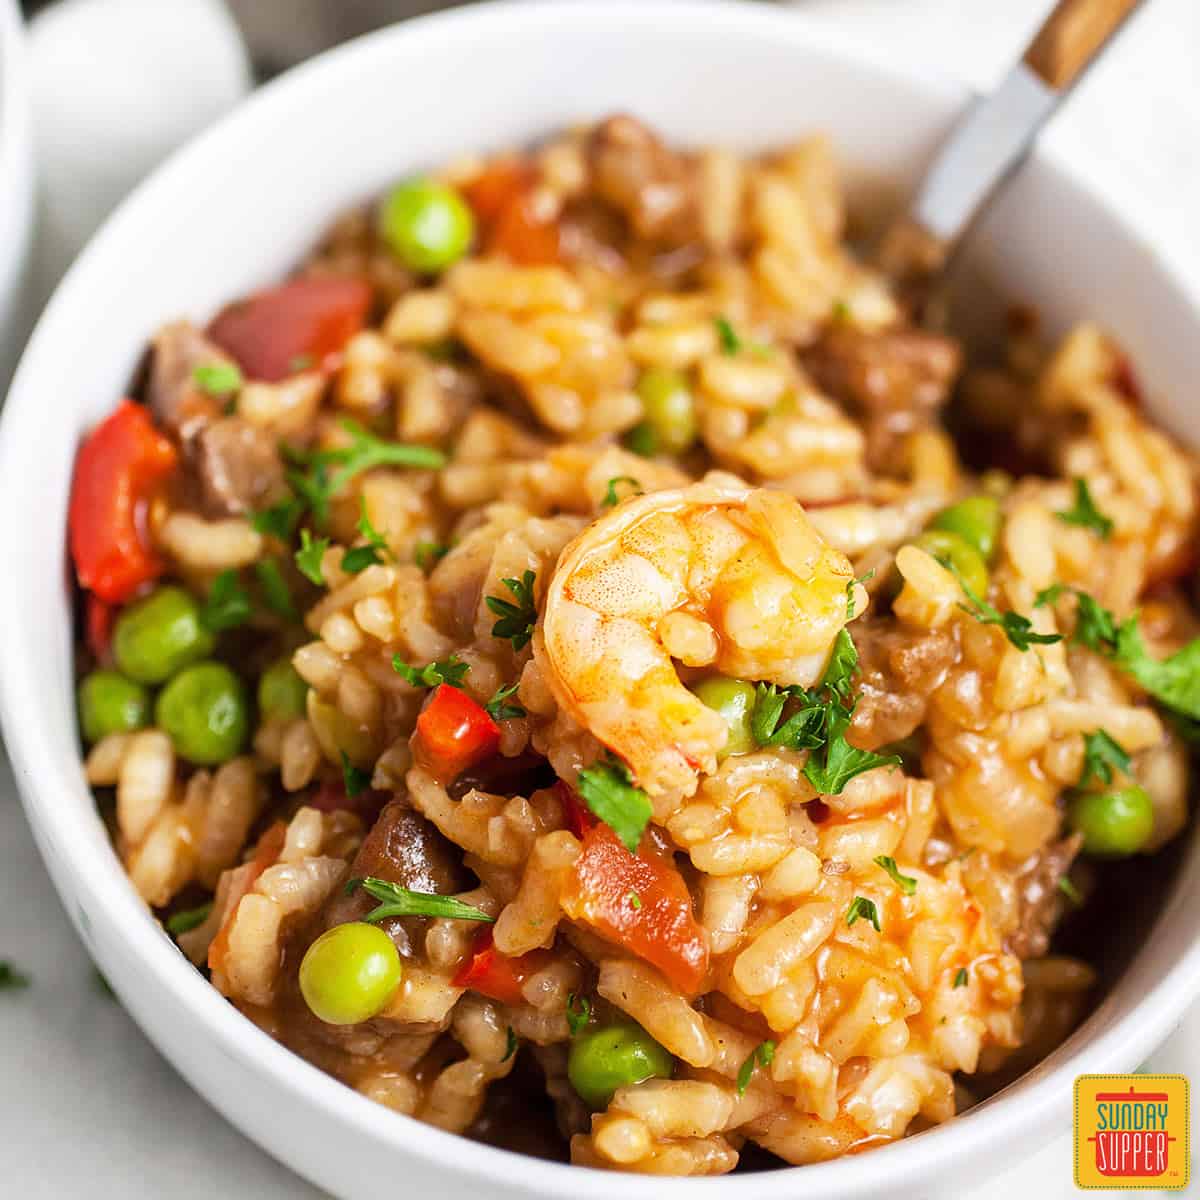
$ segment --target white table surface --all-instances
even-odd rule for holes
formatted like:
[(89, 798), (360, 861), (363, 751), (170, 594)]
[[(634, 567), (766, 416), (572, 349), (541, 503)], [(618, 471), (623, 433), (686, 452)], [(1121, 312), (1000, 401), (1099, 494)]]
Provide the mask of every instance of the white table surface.
[[(0, 958), (12, 959), (33, 976), (32, 989), (0, 993), (0, 1194), (29, 1200), (142, 1195), (160, 1200), (198, 1200), (237, 1194), (261, 1200), (302, 1200), (323, 1195), (271, 1160), (213, 1112), (154, 1050), (116, 1002), (104, 992), (48, 881), (19, 807), (8, 765), (0, 758)], [(1200, 47), (1200, 4), (1195, 0), (1152, 0), (1117, 52), (1099, 65), (1046, 136), (1063, 153), (1102, 181), (1116, 204), (1141, 216), (1151, 246), (1187, 264), (1200, 280), (1200, 77), (1194, 64)], [(815, 17), (889, 46), (891, 53), (953, 72), (979, 87), (994, 82), (1050, 4), (1045, 0), (809, 0), (802, 5)], [(970, 1195), (969, 1200), (1006, 1200), (1019, 1194), (1049, 1200), (1077, 1195), (1070, 1178), (1070, 1136), (1066, 1130), (1046, 1148)], [(1200, 1089), (1200, 1010), (1195, 1010), (1149, 1065), (1163, 1072), (1187, 1071)]]

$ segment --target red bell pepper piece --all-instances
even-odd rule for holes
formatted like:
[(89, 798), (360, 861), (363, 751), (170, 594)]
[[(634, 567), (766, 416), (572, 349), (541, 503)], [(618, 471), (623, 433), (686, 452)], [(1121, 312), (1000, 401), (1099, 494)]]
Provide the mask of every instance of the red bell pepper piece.
[(79, 583), (107, 603), (119, 604), (127, 600), (144, 584), (161, 574), (166, 566), (149, 544), (145, 531), (146, 509), (154, 492), (175, 469), (178, 456), (174, 445), (155, 428), (146, 408), (124, 399), (113, 414), (100, 424), (85, 441), (76, 459), (69, 513), (69, 541)]
[(417, 719), (413, 747), (417, 760), (441, 781), (453, 780), (469, 767), (495, 754), (499, 750), (500, 736), (499, 726), (482, 707), (458, 688), (441, 683)]
[(282, 821), (275, 821), (260, 837), (249, 869), (241, 879), (240, 883), (228, 896), (221, 925), (209, 948), (207, 961), (211, 970), (222, 969), (228, 949), (229, 932), (238, 907), (260, 876), (277, 861), (284, 848), (286, 837), (286, 824)]
[(113, 608), (93, 593), (88, 593), (86, 598), (85, 613), (85, 637), (88, 648), (98, 663), (107, 660), (110, 648), (113, 617)]
[(515, 263), (523, 265), (553, 264), (559, 260), (560, 234), (557, 219), (539, 212), (534, 196), (535, 175), (530, 165), (520, 159), (510, 158), (496, 161), (465, 189), (465, 195), (484, 231), (484, 244), (487, 251), (503, 254)]
[(561, 780), (557, 780), (554, 786), (555, 793), (560, 802), (567, 827), (576, 837), (582, 840), (588, 832), (598, 821), (586, 806), (575, 790)]
[(707, 936), (694, 917), (691, 895), (681, 875), (669, 860), (648, 852), (631, 855), (607, 824), (597, 823), (584, 835), (582, 852), (564, 891), (561, 905), (570, 918), (586, 923), (603, 936), (657, 967), (672, 983), (688, 996), (698, 993), (707, 973), (709, 953)]
[(504, 955), (494, 947), (492, 929), (485, 926), (476, 936), (471, 956), (451, 980), (454, 986), (468, 988), (510, 1006), (525, 1002), (521, 989), (527, 979), (545, 966), (549, 956), (545, 951), (533, 951), (518, 957)]
[(276, 382), (301, 369), (304, 363), (319, 368), (344, 348), (346, 342), (365, 325), (372, 298), (371, 287), (364, 279), (341, 277), (300, 278), (259, 292), (222, 310), (212, 321), (207, 335), (236, 360), (249, 378)]

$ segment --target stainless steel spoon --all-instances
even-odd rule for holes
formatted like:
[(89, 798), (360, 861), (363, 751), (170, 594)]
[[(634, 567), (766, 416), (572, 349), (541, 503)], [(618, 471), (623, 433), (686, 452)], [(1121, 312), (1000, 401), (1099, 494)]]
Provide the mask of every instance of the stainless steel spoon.
[(995, 91), (973, 104), (948, 137), (903, 216), (885, 233), (880, 250), (880, 263), (894, 278), (927, 294), (936, 290), (938, 279), (957, 244), (1006, 177), (1018, 166), (1031, 148), (1040, 129), (1134, 11), (1145, 0), (1060, 0), (1034, 37), (1023, 56)]

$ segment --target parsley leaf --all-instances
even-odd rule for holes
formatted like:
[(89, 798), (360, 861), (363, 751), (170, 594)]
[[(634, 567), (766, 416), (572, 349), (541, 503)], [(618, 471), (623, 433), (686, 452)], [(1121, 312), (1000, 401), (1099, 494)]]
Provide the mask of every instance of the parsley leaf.
[(846, 741), (843, 730), (849, 725), (850, 712), (835, 705), (827, 722), (828, 739), (823, 752), (818, 751), (810, 753), (803, 772), (816, 791), (823, 795), (838, 795), (857, 774), (882, 766), (900, 765), (901, 759), (897, 754), (882, 755), (855, 747)]
[(591, 1014), (591, 1004), (589, 999), (585, 996), (569, 993), (567, 998), (566, 1015), (570, 1035), (574, 1037), (588, 1024)]
[(1083, 768), (1079, 781), (1079, 786), (1085, 785), (1090, 779), (1095, 778), (1106, 785), (1112, 782), (1114, 768), (1127, 774), (1131, 767), (1130, 757), (1119, 744), (1102, 728), (1084, 735), (1084, 761)]
[(847, 926), (853, 926), (859, 918), (867, 920), (877, 932), (881, 932), (881, 927), (877, 909), (873, 900), (860, 896), (855, 896), (847, 910), (846, 921)]
[(592, 813), (611, 828), (630, 853), (636, 854), (639, 843), (652, 814), (651, 805), (646, 793), (632, 784), (628, 770), (619, 762), (611, 758), (607, 761), (600, 761), (579, 772), (576, 790)]
[(630, 484), (632, 488), (630, 495), (640, 495), (642, 491), (638, 480), (630, 476), (618, 476), (608, 479), (607, 489), (601, 503), (601, 507), (613, 507), (620, 502), (616, 489), (618, 484)]
[(485, 710), (493, 720), (498, 722), (503, 720), (520, 718), (527, 715), (526, 710), (518, 704), (507, 704), (508, 699), (515, 694), (520, 685), (519, 681), (506, 687), (499, 688), (485, 705)]
[(906, 876), (900, 872), (894, 858), (886, 855), (878, 855), (872, 861), (886, 872), (899, 889), (906, 895), (913, 895), (917, 888), (917, 880), (913, 877)]
[(233, 362), (218, 362), (197, 365), (192, 371), (192, 380), (201, 391), (213, 397), (220, 397), (238, 390), (242, 387), (243, 381), (242, 373)]
[(844, 702), (849, 703), (851, 678), (858, 665), (858, 653), (849, 631), (843, 627), (836, 637), (830, 659), (821, 682), (821, 687), (826, 688)]
[(219, 573), (213, 580), (206, 600), (201, 609), (201, 622), (210, 632), (218, 632), (241, 625), (249, 618), (252, 608), (250, 597), (240, 584), (237, 569), (230, 568)]
[(741, 1065), (736, 1078), (738, 1097), (744, 1095), (750, 1083), (754, 1070), (758, 1067), (766, 1068), (773, 1060), (776, 1047), (774, 1042), (769, 1039), (759, 1044)]
[(281, 569), (278, 560), (271, 558), (256, 561), (254, 569), (268, 607), (284, 620), (293, 621), (297, 619), (297, 614)]
[(1082, 907), (1084, 902), (1082, 896), (1069, 876), (1064, 875), (1057, 882), (1057, 889), (1076, 907)]
[(347, 753), (343, 749), (340, 753), (342, 767), (344, 788), (348, 797), (352, 798), (358, 796), (370, 786), (371, 774), (353, 764)]
[(304, 510), (304, 504), (302, 500), (295, 498), (250, 515), (250, 523), (255, 530), (267, 536), (273, 536), (284, 542), (289, 541)]
[(381, 563), (392, 555), (384, 538), (373, 526), (367, 514), (365, 497), (360, 497), (361, 507), (361, 514), (356, 526), (358, 531), (366, 540), (367, 544), (350, 548), (344, 553), (341, 564), (342, 569), (350, 574), (357, 574), (369, 566)]
[(846, 301), (842, 299), (838, 299), (832, 304), (830, 315), (830, 320), (836, 323), (845, 322), (849, 320), (851, 316), (851, 311), (849, 306)]
[(1061, 634), (1045, 634), (1034, 632), (1031, 619), (1010, 610), (1002, 612), (986, 601), (977, 596), (966, 583), (961, 574), (952, 564), (944, 563), (956, 577), (969, 603), (958, 606), (982, 624), (998, 625), (1011, 644), (1021, 652), (1027, 652), (1033, 644), (1053, 644), (1063, 640)]
[[(820, 700), (799, 688), (778, 688), (772, 684), (759, 683), (756, 690), (755, 706), (751, 716), (751, 733), (760, 746), (782, 746), (793, 750), (816, 749), (824, 744), (827, 708)], [(781, 726), (780, 721), (787, 702), (790, 698), (800, 699), (801, 707), (792, 713)]]
[(642, 907), (642, 901), (637, 891), (631, 890), (626, 894), (626, 898), (631, 908), (639, 911)]
[(179, 935), (191, 931), (204, 923), (209, 918), (214, 904), (210, 901), (192, 909), (178, 911), (170, 915), (165, 922), (165, 928), (173, 935)]
[(31, 978), (20, 970), (12, 963), (6, 960), (0, 960), (0, 990), (14, 990), (28, 988), (31, 984)]
[(1102, 606), (1087, 593), (1074, 589), (1077, 599), (1076, 622), (1073, 640), (1092, 650), (1107, 654), (1115, 650), (1117, 642), (1117, 625), (1113, 614)]
[(492, 627), (492, 636), (511, 640), (514, 651), (519, 651), (530, 641), (537, 614), (534, 592), (535, 572), (527, 569), (520, 580), (505, 577), (501, 582), (514, 596), (516, 603), (490, 595), (484, 598), (488, 609), (500, 618)]
[(501, 1061), (505, 1062), (512, 1058), (518, 1047), (518, 1039), (513, 1029), (510, 1025), (507, 1029), (507, 1036), (505, 1053)]
[(966, 967), (960, 967), (956, 973), (954, 978), (953, 987), (956, 989), (967, 986), (968, 982), (968, 971)]
[(432, 688), (444, 683), (457, 688), (461, 688), (465, 675), (470, 669), (470, 664), (459, 661), (457, 655), (451, 654), (446, 660), (438, 660), (420, 668), (416, 668), (406, 665), (397, 653), (392, 660), (392, 668), (414, 687)]
[(1101, 539), (1106, 540), (1110, 538), (1113, 531), (1113, 521), (1098, 510), (1091, 496), (1086, 480), (1077, 476), (1074, 481), (1074, 503), (1072, 508), (1065, 511), (1058, 511), (1054, 515), (1065, 523), (1080, 526), (1096, 532)]
[(493, 923), (495, 919), (483, 911), (452, 896), (414, 891), (377, 878), (368, 876), (349, 880), (345, 888), (347, 896), (358, 888), (382, 903), (361, 919), (368, 922), (378, 922), (391, 917), (418, 916), (466, 920)]
[(314, 366), (315, 361), (312, 355), (306, 354), (303, 354), (292, 357), (289, 361), (288, 367), (290, 372), (297, 373), (307, 370)]
[(343, 419), (340, 425), (351, 436), (351, 446), (345, 449), (324, 452), (324, 460), (341, 468), (330, 477), (328, 486), (330, 494), (336, 494), (352, 479), (363, 472), (382, 466), (400, 466), (424, 469), (439, 469), (447, 463), (445, 454), (434, 448), (409, 444), (388, 442), (375, 436), (355, 421)]
[(423, 571), (430, 571), (451, 549), (451, 545), (430, 541), (418, 541), (413, 550), (414, 561)]
[(324, 586), (325, 582), (322, 571), (322, 559), (330, 544), (330, 539), (325, 537), (313, 539), (309, 530), (306, 528), (301, 530), (301, 548), (294, 553), (295, 561), (300, 572), (317, 586)]
[(731, 355), (738, 353), (741, 348), (741, 341), (729, 319), (723, 315), (719, 315), (714, 318), (714, 323), (723, 353)]
[(1142, 638), (1136, 616), (1132, 616), (1118, 626), (1113, 660), (1154, 698), (1172, 711), (1194, 719), (1200, 719), (1200, 637), (1194, 640), (1164, 660), (1154, 659), (1149, 653)]

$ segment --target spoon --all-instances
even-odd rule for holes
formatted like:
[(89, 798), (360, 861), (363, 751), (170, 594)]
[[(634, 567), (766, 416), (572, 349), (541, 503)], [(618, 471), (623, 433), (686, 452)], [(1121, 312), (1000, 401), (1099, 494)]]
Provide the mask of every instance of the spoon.
[(881, 242), (879, 257), (883, 269), (906, 289), (926, 296), (935, 291), (955, 248), (999, 187), (1029, 152), (1041, 128), (1143, 0), (1060, 0), (1033, 38), (1022, 57), (993, 92), (976, 101), (954, 127), (922, 181), (906, 212), (890, 226)]

